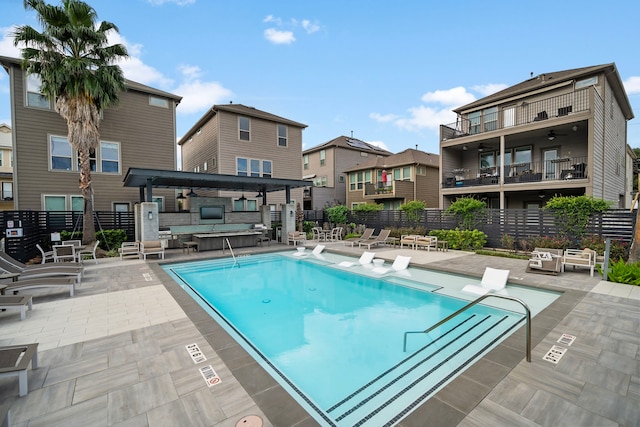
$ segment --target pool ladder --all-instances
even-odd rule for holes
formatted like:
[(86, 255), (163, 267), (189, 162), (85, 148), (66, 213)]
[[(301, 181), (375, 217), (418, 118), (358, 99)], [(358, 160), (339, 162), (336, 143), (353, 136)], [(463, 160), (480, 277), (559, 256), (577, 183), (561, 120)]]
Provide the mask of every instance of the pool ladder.
[(439, 326), (445, 323), (454, 317), (487, 298), (494, 297), (508, 300), (516, 302), (523, 306), (526, 312), (526, 358), (527, 362), (531, 362), (531, 313), (529, 308), (525, 302), (518, 298), (510, 296), (495, 294), (487, 294), (473, 301), (440, 321), (434, 325), (423, 331), (408, 331), (404, 333), (403, 351), (406, 352), (407, 340), (408, 334), (423, 333), (428, 333)]

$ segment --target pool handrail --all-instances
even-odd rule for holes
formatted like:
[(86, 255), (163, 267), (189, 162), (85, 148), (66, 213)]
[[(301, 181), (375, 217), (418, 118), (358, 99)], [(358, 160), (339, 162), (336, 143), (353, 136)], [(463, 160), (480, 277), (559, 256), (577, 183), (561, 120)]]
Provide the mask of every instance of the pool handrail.
[(227, 244), (232, 256), (234, 263), (232, 266), (232, 268), (237, 264), (239, 268), (239, 263), (238, 263), (234, 253), (230, 242), (228, 238), (225, 238), (223, 242), (223, 246), (222, 250), (224, 254), (224, 242), (225, 240)]
[(526, 312), (526, 358), (527, 362), (531, 362), (531, 311), (525, 302), (518, 298), (512, 296), (489, 293), (474, 300), (460, 309), (443, 319), (434, 325), (423, 331), (408, 331), (404, 333), (403, 352), (406, 352), (407, 338), (408, 334), (415, 333), (428, 333), (437, 327), (445, 323), (462, 312), (475, 305), (487, 298), (494, 297), (513, 301), (522, 305)]

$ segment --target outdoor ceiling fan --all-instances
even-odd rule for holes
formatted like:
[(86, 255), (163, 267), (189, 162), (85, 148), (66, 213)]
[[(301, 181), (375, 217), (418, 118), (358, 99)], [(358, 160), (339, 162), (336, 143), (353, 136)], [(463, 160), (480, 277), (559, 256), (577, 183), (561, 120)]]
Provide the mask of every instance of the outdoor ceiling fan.
[(557, 136), (566, 136), (566, 134), (561, 134), (555, 133), (555, 131), (551, 129), (547, 135), (547, 139), (551, 141), (555, 140)]

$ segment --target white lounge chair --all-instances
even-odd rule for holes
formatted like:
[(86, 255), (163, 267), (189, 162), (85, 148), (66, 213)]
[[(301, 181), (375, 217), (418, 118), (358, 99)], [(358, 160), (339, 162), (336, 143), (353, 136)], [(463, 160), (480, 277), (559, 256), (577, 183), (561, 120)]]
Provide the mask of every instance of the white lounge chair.
[(318, 258), (324, 259), (323, 258), (321, 254), (324, 249), (325, 249), (325, 245), (316, 245), (312, 252), (300, 251), (295, 252), (293, 255), (296, 256), (307, 256), (312, 255)]
[(464, 292), (482, 296), (491, 291), (499, 291), (505, 288), (509, 276), (510, 270), (495, 269), (487, 266), (486, 268), (479, 286), (473, 284), (467, 285), (461, 290)]
[(365, 251), (361, 256), (358, 261), (359, 262), (344, 261), (339, 263), (338, 265), (342, 267), (351, 267), (359, 263), (361, 265), (370, 265), (375, 257), (375, 253)]
[(398, 255), (390, 268), (381, 267), (377, 267), (371, 270), (373, 272), (379, 274), (385, 274), (392, 271), (397, 272), (404, 270), (406, 270), (410, 262), (411, 257)]
[(49, 251), (45, 251), (39, 244), (36, 244), (36, 246), (41, 253), (41, 264), (45, 264), (48, 260), (54, 261), (54, 254), (53, 250)]

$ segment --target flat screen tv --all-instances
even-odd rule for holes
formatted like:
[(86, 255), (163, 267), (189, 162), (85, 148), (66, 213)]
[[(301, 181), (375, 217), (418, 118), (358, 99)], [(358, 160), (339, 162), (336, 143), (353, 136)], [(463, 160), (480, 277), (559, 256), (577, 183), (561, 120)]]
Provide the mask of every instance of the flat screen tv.
[(200, 213), (201, 219), (206, 220), (224, 220), (224, 206), (201, 206), (200, 209)]

